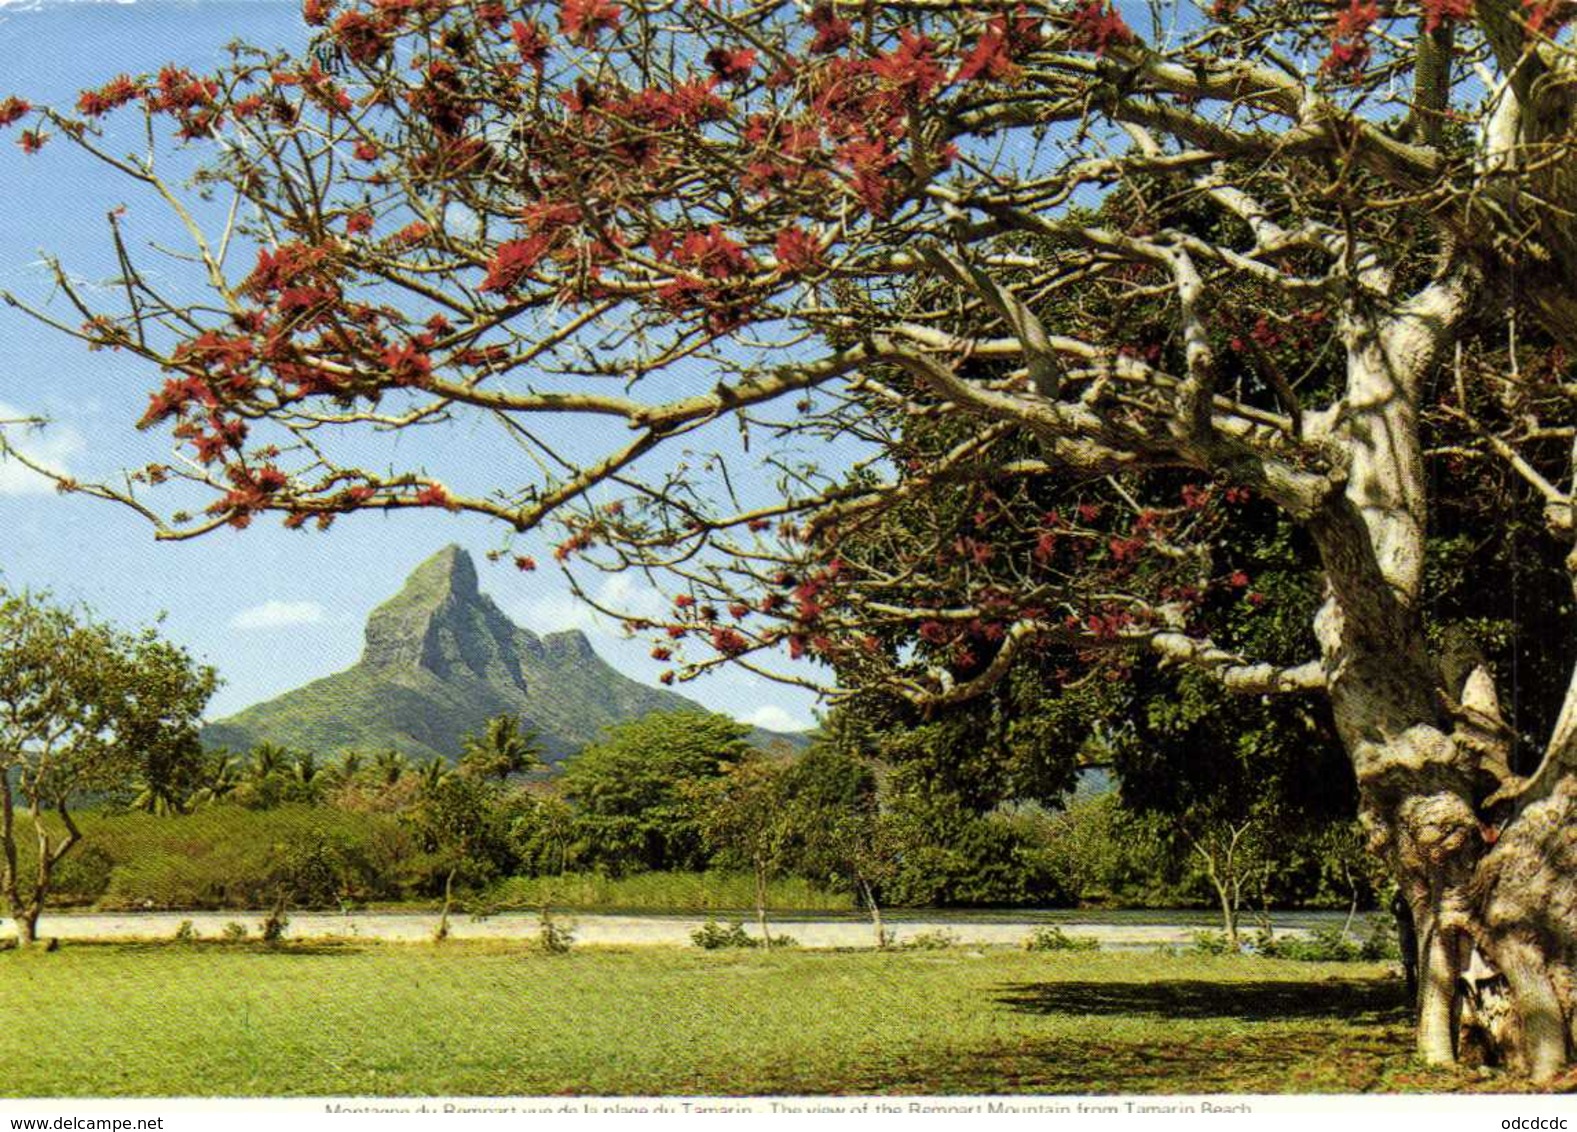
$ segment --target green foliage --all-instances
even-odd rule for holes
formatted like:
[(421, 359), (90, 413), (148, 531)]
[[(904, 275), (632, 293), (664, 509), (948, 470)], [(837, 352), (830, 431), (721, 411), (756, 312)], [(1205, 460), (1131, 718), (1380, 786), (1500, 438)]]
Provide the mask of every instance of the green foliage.
[(709, 920), (692, 933), (690, 938), (695, 946), (707, 950), (746, 948), (755, 948), (761, 943), (744, 929), (741, 922), (736, 921), (726, 926), (721, 925), (715, 921)]
[(1400, 961), (1400, 951), (1395, 922), (1391, 917), (1382, 915), (1368, 917), (1365, 931), (1360, 941), (1360, 958), (1368, 962), (1389, 961)]
[(1024, 948), (1030, 952), (1093, 951), (1100, 950), (1099, 940), (1092, 938), (1071, 936), (1055, 925), (1036, 927), (1025, 941)]
[(556, 919), (545, 904), (540, 911), (539, 922), (538, 944), (542, 951), (549, 954), (566, 954), (572, 949), (574, 941), (574, 927)]
[(181, 921), (176, 930), (173, 937), (174, 941), (178, 943), (188, 943), (195, 942), (197, 937), (193, 922), (187, 919)]
[(1353, 962), (1366, 959), (1363, 946), (1348, 936), (1339, 925), (1317, 927), (1304, 937), (1290, 936), (1273, 937), (1267, 932), (1261, 932), (1253, 945), (1256, 952), (1265, 956), (1304, 962)]
[(260, 937), (265, 944), (277, 944), (282, 940), (289, 924), (289, 918), (281, 907), (276, 906), (264, 919), (259, 926)]
[(511, 835), (521, 806), (529, 804), (515, 792), (507, 790), (497, 781), (463, 774), (435, 775), (423, 783), (413, 809), (405, 816), (423, 849), (433, 855), (448, 887), (452, 879), (469, 886), (479, 886), (500, 875), (507, 874), (515, 865)]
[(225, 942), (236, 943), (245, 941), (249, 936), (249, 931), (245, 925), (235, 921), (225, 923), (222, 933), (222, 937)]
[(1196, 931), (1191, 934), (1191, 949), (1195, 954), (1215, 957), (1239, 954), (1239, 948), (1233, 944), (1224, 931)]
[(582, 862), (617, 872), (632, 868), (663, 869), (700, 867), (706, 858), (702, 834), (685, 785), (717, 777), (745, 756), (750, 728), (721, 715), (696, 712), (670, 712), (651, 715), (607, 728), (604, 737), (564, 764), (563, 794), (577, 809), (577, 838)]
[(681, 783), (681, 792), (691, 809), (697, 827), (712, 861), (720, 867), (753, 870), (764, 881), (784, 864), (793, 833), (787, 794), (790, 764), (754, 753), (727, 765), (721, 774)]
[[(349, 813), (329, 807), (287, 804), (271, 810), (255, 811), (228, 805), (207, 806), (191, 813), (159, 817), (141, 812), (86, 811), (81, 817), (86, 862), (109, 862), (108, 880), (63, 891), (74, 903), (92, 903), (105, 910), (156, 908), (245, 909), (271, 906), (284, 883), (295, 907), (336, 907), (341, 900), (350, 903), (401, 899), (428, 886), (439, 864), (419, 846), (411, 830), (394, 815)], [(31, 840), (28, 824), (22, 823), (24, 850)]]
[(491, 718), (481, 732), (465, 736), (462, 740), (462, 751), (459, 766), (463, 773), (474, 777), (504, 779), (542, 766), (544, 749), (535, 730), (522, 729), (519, 716), (504, 714)]
[(958, 936), (952, 931), (945, 929), (936, 930), (916, 933), (903, 941), (902, 948), (906, 950), (921, 951), (944, 951), (956, 948), (959, 944)]
[[(29, 593), (13, 594), (0, 587), (0, 790), (5, 818), (0, 830), (0, 894), (23, 932), (29, 934), (53, 888), (55, 869), (81, 838), (70, 811), (85, 794), (133, 793), (149, 800), (149, 808), (168, 812), (185, 796), (200, 760), (196, 721), (217, 683), (213, 670), (196, 666), (184, 651), (160, 639), (153, 630), (129, 634)], [(26, 876), (19, 866), (17, 827), (11, 818), (19, 805), (30, 813), (35, 850)], [(98, 878), (78, 877), (78, 883), (91, 888)]]

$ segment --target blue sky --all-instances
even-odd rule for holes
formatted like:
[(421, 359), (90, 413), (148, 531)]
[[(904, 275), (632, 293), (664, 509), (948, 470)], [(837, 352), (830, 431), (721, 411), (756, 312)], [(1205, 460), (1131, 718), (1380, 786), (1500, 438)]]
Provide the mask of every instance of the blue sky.
[[(483, 586), (517, 622), (539, 632), (582, 627), (604, 658), (635, 678), (651, 683), (662, 666), (647, 658), (648, 641), (630, 641), (575, 600), (553, 569), (525, 575), (483, 557), (502, 543), (497, 528), (479, 519), (425, 513), (355, 516), (325, 534), (283, 531), (274, 521), (181, 543), (156, 543), (148, 525), (127, 510), (89, 499), (59, 495), (14, 463), (0, 463), (0, 581), (11, 588), (45, 588), (128, 627), (162, 621), (162, 632), (219, 669), (226, 682), (209, 713), (218, 717), (354, 663), (366, 614), (395, 590), (413, 567), (449, 541), (472, 551)], [(0, 99), (12, 93), (39, 104), (72, 105), (79, 91), (125, 72), (137, 74), (171, 63), (209, 70), (224, 60), (223, 46), (237, 37), (264, 46), (299, 47), (305, 39), (294, 0), (0, 0)], [(133, 429), (160, 377), (143, 364), (109, 353), (94, 353), (0, 305), (0, 417), (43, 415), (53, 423), (20, 446), (80, 478), (93, 479), (169, 457), (168, 436)], [(59, 144), (29, 158), (14, 147), (14, 128), (0, 138), (0, 288), (46, 302), (68, 322), (80, 321), (51, 290), (40, 252), (54, 253), (86, 285), (113, 275), (104, 214), (123, 203), (144, 240), (161, 238), (154, 214), (119, 181)], [(776, 729), (813, 722), (810, 695), (730, 669), (678, 689), (710, 707)], [(496, 453), (461, 426), (422, 438), (427, 460), (464, 480), (496, 474)], [(637, 611), (659, 599), (644, 583), (621, 576), (605, 580), (604, 598)], [(515, 549), (552, 561), (542, 541), (527, 538)]]

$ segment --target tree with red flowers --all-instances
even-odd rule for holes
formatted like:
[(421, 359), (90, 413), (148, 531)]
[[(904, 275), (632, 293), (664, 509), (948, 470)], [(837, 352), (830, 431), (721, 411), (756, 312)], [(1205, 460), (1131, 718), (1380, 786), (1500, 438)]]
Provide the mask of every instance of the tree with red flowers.
[[(1108, 1), (678, 4), (634, 0), (307, 0), (317, 48), (303, 60), (240, 49), (215, 75), (116, 76), (63, 108), (0, 102), (24, 152), (80, 146), (172, 209), (190, 236), (177, 288), (141, 264), (117, 212), (107, 235), (123, 262), (119, 298), (80, 289), (62, 266), (54, 305), (7, 296), (90, 346), (139, 357), (163, 372), (140, 425), (170, 432), (177, 454), (118, 483), (65, 486), (134, 507), (171, 539), (276, 516), (291, 527), (327, 527), (349, 513), (431, 507), (490, 516), (516, 532), (562, 521), (565, 567), (646, 570), (674, 585), (672, 616), (635, 623), (681, 678), (719, 662), (765, 667), (774, 653), (825, 663), (788, 678), (886, 690), (930, 711), (971, 700), (1028, 670), (1051, 682), (1116, 671), (1133, 650), (1208, 673), (1238, 693), (1324, 697), (1354, 768), (1370, 845), (1395, 874), (1417, 922), (1423, 986), (1417, 1047), (1435, 1063), (1454, 1058), (1460, 972), (1492, 965), (1510, 1005), (1495, 1039), (1508, 1063), (1546, 1082), (1571, 1064), (1577, 1015), (1577, 684), (1561, 695), (1541, 735), (1507, 708), (1511, 674), (1446, 644), (1429, 622), (1434, 576), (1424, 537), (1442, 513), (1477, 514), (1482, 535), (1537, 523), (1541, 561), (1562, 562), (1574, 543), (1572, 347), (1577, 333), (1577, 186), (1566, 0), (1357, 0), (1333, 6), (1218, 0), (1203, 11), (1137, 10)], [(1248, 620), (1265, 599), (1232, 553), (1244, 515), (1264, 507), (1304, 538), (1324, 586), (1299, 657), (1254, 655), (1251, 632), (1213, 633), (1222, 600)], [(466, 417), (491, 425), (537, 469), (486, 486), (451, 482), (397, 449), (380, 471), (347, 454), (372, 437)], [(122, 156), (128, 138), (181, 147), (204, 165), (198, 191), (235, 209), (200, 209), (149, 155)], [(918, 532), (874, 555), (867, 541), (898, 515)], [(1493, 487), (1474, 513), (1460, 483)]]

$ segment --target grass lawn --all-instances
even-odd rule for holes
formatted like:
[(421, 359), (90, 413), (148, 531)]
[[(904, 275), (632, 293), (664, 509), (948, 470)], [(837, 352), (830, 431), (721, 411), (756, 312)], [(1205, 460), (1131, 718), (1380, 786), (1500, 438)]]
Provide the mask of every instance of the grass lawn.
[(13, 1096), (126, 1095), (376, 1095), (1338, 1092), (1506, 1088), (1504, 1078), (1425, 1071), (1411, 1062), (1401, 982), (1377, 967), (1114, 953), (1081, 954), (962, 950), (881, 953), (709, 952), (654, 948), (625, 951), (582, 949), (557, 957), (525, 948), (451, 943), (431, 946), (77, 945), (58, 952), (0, 953), (0, 987), (9, 1023), (0, 1030), (0, 1092)]

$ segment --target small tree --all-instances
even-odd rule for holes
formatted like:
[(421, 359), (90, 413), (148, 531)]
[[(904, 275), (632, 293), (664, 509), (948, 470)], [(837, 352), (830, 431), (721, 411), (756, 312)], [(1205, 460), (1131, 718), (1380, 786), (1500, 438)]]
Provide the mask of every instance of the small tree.
[(851, 741), (849, 730), (835, 721), (819, 743), (785, 773), (782, 787), (785, 823), (796, 868), (806, 876), (846, 884), (869, 912), (878, 949), (887, 945), (887, 934), (881, 916), (882, 889), (896, 871), (903, 838), (897, 822), (879, 812), (876, 775), (863, 760), (835, 744)]
[(772, 945), (767, 914), (768, 883), (784, 864), (791, 831), (785, 808), (785, 785), (791, 765), (756, 754), (730, 765), (722, 775), (691, 784), (688, 792), (704, 842), (718, 863), (744, 865), (754, 877), (757, 922), (765, 945)]
[(510, 816), (503, 806), (503, 789), (497, 782), (460, 774), (445, 774), (424, 782), (411, 817), (423, 847), (437, 855), (444, 874), (443, 901), (437, 938), (447, 937), (456, 880), (478, 883), (495, 876), (510, 860), (508, 829)]
[(746, 756), (749, 727), (720, 715), (691, 711), (652, 714), (608, 728), (602, 740), (589, 746), (565, 764), (564, 795), (577, 809), (577, 824), (595, 862), (618, 871), (632, 867), (649, 869), (696, 868), (705, 863), (706, 856), (694, 809), (686, 799), (683, 784), (716, 777)]
[[(196, 666), (184, 651), (160, 639), (152, 630), (130, 635), (53, 604), (38, 594), (0, 592), (0, 855), (0, 885), (22, 947), (33, 944), (58, 864), (82, 838), (70, 809), (85, 794), (121, 790), (139, 781), (153, 791), (195, 774), (202, 762), (197, 733), (198, 717), (217, 684), (212, 669)], [(36, 844), (30, 880), (24, 881), (17, 807), (25, 808)]]

